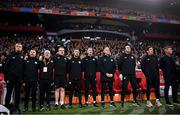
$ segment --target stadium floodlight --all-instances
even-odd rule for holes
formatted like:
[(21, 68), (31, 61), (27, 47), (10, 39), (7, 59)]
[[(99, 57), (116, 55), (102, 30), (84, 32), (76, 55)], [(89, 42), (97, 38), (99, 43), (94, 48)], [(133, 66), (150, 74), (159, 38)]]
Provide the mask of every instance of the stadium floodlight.
[(96, 40), (94, 38), (90, 38), (91, 41)]
[(60, 41), (65, 42), (67, 40), (64, 38)]
[(84, 39), (90, 39), (90, 37), (88, 36), (84, 36)]
[(96, 40), (101, 39), (101, 37), (95, 37)]
[(43, 37), (44, 36), (38, 36), (38, 38), (40, 41)]

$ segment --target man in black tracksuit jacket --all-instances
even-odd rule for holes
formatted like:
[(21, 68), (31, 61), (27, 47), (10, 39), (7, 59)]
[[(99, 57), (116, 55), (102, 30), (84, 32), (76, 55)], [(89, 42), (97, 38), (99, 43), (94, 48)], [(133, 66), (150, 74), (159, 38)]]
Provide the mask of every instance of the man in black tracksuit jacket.
[(97, 60), (93, 55), (93, 50), (92, 48), (88, 48), (87, 51), (87, 55), (84, 59), (83, 57), (83, 68), (84, 72), (85, 84), (85, 98), (86, 106), (88, 106), (88, 98), (89, 90), (89, 86), (90, 84), (92, 89), (93, 101), (94, 101), (93, 104), (96, 108), (97, 107), (96, 102), (96, 94), (97, 96), (96, 87), (96, 74), (98, 66), (97, 61)]
[(152, 107), (153, 106), (150, 100), (150, 90), (152, 86), (155, 88), (156, 104), (158, 107), (162, 105), (159, 100), (160, 96), (160, 91), (159, 84), (160, 86), (159, 70), (159, 65), (158, 65), (159, 63), (157, 58), (154, 54), (154, 51), (152, 47), (150, 45), (148, 48), (147, 46), (146, 52), (147, 54), (142, 58), (141, 63), (141, 67), (142, 71), (144, 74), (146, 78), (146, 83), (147, 87), (146, 94), (147, 100), (147, 104), (145, 104), (149, 107)]
[(139, 106), (139, 105), (136, 99), (138, 92), (137, 93), (138, 86), (136, 78), (136, 73), (135, 69), (136, 65), (136, 61), (135, 57), (131, 54), (131, 47), (130, 45), (126, 45), (125, 48), (125, 50), (123, 54), (121, 55), (117, 61), (118, 65), (118, 68), (123, 77), (122, 80), (122, 86), (121, 101), (121, 105), (123, 109), (124, 105), (124, 100), (127, 88), (129, 82), (129, 80), (133, 89), (133, 93), (134, 101), (135, 102), (134, 105)]
[(115, 61), (110, 55), (110, 51), (109, 47), (105, 47), (103, 52), (104, 54), (103, 56), (99, 58), (98, 62), (98, 66), (101, 74), (101, 86), (102, 84), (101, 93), (101, 104), (103, 108), (105, 107), (104, 98), (105, 93), (106, 85), (108, 85), (110, 98), (110, 106), (115, 107), (117, 106), (114, 104), (113, 97), (114, 95), (113, 88), (114, 74), (116, 69), (116, 65)]
[(39, 62), (37, 58), (36, 57), (36, 51), (32, 49), (31, 51), (30, 49), (29, 55), (27, 59), (25, 59), (24, 66), (24, 75), (23, 79), (24, 83), (25, 99), (24, 108), (24, 112), (28, 111), (28, 105), (30, 92), (31, 92), (32, 102), (32, 111), (35, 112), (36, 110), (36, 95), (37, 97), (36, 93), (37, 89), (38, 75), (39, 63), (37, 62)]
[(178, 81), (178, 77), (176, 75), (176, 65), (175, 60), (172, 55), (173, 53), (173, 51), (171, 47), (170, 46), (166, 46), (164, 49), (165, 54), (160, 60), (160, 68), (162, 69), (165, 83), (164, 96), (165, 96), (166, 104), (169, 106), (173, 106), (171, 102), (169, 100), (169, 94), (168, 96), (169, 87), (172, 86), (172, 91), (173, 103), (176, 104), (180, 104), (178, 100), (177, 99), (177, 93)]
[(74, 91), (77, 91), (79, 100), (79, 107), (82, 108), (81, 92), (81, 88), (82, 76), (82, 59), (81, 61), (79, 54), (80, 56), (79, 52), (80, 53), (78, 49), (76, 49), (74, 50), (74, 54), (72, 58), (72, 59), (69, 60), (69, 66), (68, 64), (69, 68), (68, 66), (69, 70), (69, 82), (71, 89), (70, 87), (69, 103), (70, 108), (72, 108), (72, 100)]
[(24, 68), (24, 56), (22, 52), (22, 44), (20, 43), (16, 43), (15, 46), (15, 51), (11, 53), (8, 56), (5, 62), (5, 80), (7, 84), (7, 91), (5, 101), (5, 105), (8, 109), (9, 107), (10, 102), (11, 98), (11, 95), (13, 91), (14, 88), (15, 96), (15, 100), (14, 107), (12, 111), (12, 112), (17, 114), (20, 113), (19, 105), (20, 99), (20, 93), (22, 80)]
[[(65, 109), (64, 102), (65, 92), (65, 88), (67, 77), (66, 79), (67, 75), (68, 63), (68, 59), (64, 56), (64, 52), (65, 52), (63, 47), (59, 47), (61, 48), (58, 48), (58, 52), (57, 53), (54, 57), (53, 59), (54, 63), (54, 75), (55, 91), (55, 105), (56, 107), (60, 104), (62, 109)], [(60, 100), (60, 103), (59, 102)]]
[(44, 53), (43, 59), (40, 59), (39, 63), (40, 69), (39, 77), (39, 81), (40, 97), (39, 103), (40, 105), (40, 111), (42, 111), (46, 108), (44, 108), (44, 104), (45, 94), (46, 96), (47, 108), (50, 109), (50, 98), (51, 84), (53, 81), (53, 70), (54, 64), (52, 59), (51, 61), (51, 54), (49, 50), (45, 50)]

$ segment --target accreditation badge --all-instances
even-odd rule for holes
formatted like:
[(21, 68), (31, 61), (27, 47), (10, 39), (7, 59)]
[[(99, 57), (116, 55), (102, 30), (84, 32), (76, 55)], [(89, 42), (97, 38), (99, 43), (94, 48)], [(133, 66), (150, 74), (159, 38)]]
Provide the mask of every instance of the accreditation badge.
[(47, 72), (48, 70), (48, 68), (47, 67), (43, 67), (43, 72)]

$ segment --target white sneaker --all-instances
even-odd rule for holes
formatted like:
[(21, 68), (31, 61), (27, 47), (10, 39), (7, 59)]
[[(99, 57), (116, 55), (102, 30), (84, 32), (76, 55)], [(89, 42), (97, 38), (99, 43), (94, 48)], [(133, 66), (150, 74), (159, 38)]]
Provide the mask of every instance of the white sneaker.
[(156, 100), (156, 106), (158, 107), (162, 106), (161, 102), (158, 100)]
[(152, 107), (153, 106), (151, 102), (152, 101), (147, 101), (146, 106), (148, 107)]

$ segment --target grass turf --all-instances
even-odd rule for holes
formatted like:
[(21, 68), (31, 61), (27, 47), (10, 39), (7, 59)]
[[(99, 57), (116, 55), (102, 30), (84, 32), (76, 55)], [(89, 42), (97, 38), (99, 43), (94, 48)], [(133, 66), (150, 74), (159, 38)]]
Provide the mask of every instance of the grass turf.
[[(22, 114), (180, 114), (180, 106), (176, 105), (172, 106), (174, 107), (169, 107), (165, 105), (165, 100), (163, 99), (161, 99), (161, 101), (163, 105), (160, 107), (154, 106), (150, 108), (146, 107), (146, 101), (139, 101), (141, 105), (142, 106), (138, 107), (133, 106), (131, 102), (126, 102), (125, 105), (124, 110), (121, 109), (120, 104), (121, 103), (115, 103), (117, 107), (116, 108), (110, 107), (110, 104), (108, 103), (105, 104), (105, 108), (102, 108), (100, 103), (98, 103), (98, 106), (100, 107), (95, 107), (91, 104), (90, 103), (87, 107), (79, 108), (78, 104), (74, 104), (72, 109), (68, 108), (68, 105), (66, 105), (66, 109), (60, 109), (60, 107), (57, 109), (56, 110), (52, 104), (51, 110), (45, 110), (40, 112), (37, 108), (37, 110), (36, 112), (32, 112), (31, 109), (31, 103), (29, 103), (29, 111), (25, 112), (22, 112)], [(20, 104), (21, 110), (23, 110), (23, 103)], [(156, 101), (152, 101), (153, 105), (155, 102)]]

